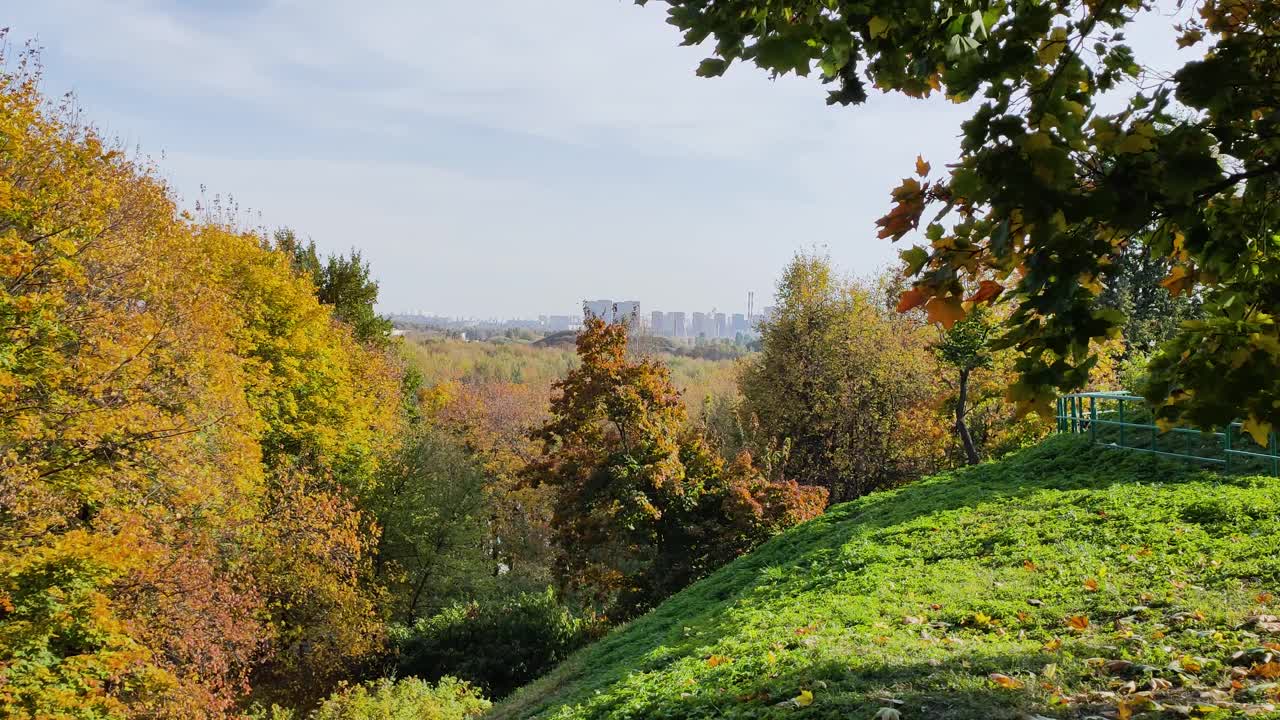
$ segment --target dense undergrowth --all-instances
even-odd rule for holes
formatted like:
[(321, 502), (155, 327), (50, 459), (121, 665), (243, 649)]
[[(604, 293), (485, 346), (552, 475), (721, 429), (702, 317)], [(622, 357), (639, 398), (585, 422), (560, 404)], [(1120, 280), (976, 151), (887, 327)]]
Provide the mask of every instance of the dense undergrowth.
[(1280, 478), (1226, 478), (1191, 467), (1094, 447), (1076, 438), (1060, 437), (1001, 461), (949, 474), (834, 507), (826, 515), (792, 530), (673, 597), (654, 611), (605, 637), (494, 709), (491, 717), (616, 718), (929, 718), (1274, 716), (1275, 677), (1280, 674), (1280, 620), (1272, 615), (1280, 569)]

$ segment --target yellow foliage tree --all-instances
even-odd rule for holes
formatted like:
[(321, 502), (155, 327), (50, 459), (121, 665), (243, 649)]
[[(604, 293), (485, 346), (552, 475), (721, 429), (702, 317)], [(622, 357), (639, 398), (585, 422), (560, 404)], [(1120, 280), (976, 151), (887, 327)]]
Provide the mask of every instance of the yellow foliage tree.
[(182, 215), (151, 167), (129, 158), (77, 121), (69, 106), (47, 108), (39, 92), (35, 55), (27, 52), (11, 64), (1, 55), (0, 99), (0, 716), (207, 718), (231, 715), (255, 676), (274, 682), (284, 667), (309, 682), (306, 693), (324, 694), (342, 667), (375, 650), (381, 634), (365, 553), (375, 529), (357, 510), (358, 494), (375, 479), (379, 461), (400, 432), (399, 370), (382, 352), (364, 348), (317, 302), (311, 284), (256, 238)]

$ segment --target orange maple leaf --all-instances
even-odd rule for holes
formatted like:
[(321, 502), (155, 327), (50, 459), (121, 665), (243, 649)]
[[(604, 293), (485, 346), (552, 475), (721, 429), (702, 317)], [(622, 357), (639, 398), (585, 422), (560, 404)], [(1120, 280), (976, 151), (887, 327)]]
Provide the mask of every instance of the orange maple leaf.
[(966, 313), (959, 298), (952, 296), (945, 297), (935, 297), (928, 301), (925, 307), (928, 314), (928, 321), (933, 322), (938, 322), (947, 330), (951, 329), (955, 323), (964, 318)]
[(1249, 674), (1261, 678), (1272, 679), (1280, 677), (1280, 662), (1271, 661), (1267, 663), (1256, 665), (1249, 672)]
[(1196, 275), (1195, 271), (1181, 265), (1176, 265), (1171, 269), (1170, 274), (1159, 284), (1164, 287), (1175, 297), (1179, 296), (1184, 291), (1189, 293), (1194, 286)]
[(907, 312), (917, 307), (925, 302), (927, 298), (922, 291), (914, 288), (903, 293), (896, 308), (899, 313)]
[(968, 299), (968, 302), (981, 303), (991, 300), (999, 296), (1005, 289), (1000, 283), (990, 280), (984, 280), (979, 283), (979, 287), (975, 293)]
[(923, 160), (922, 156), (918, 156), (916, 162), (916, 171), (919, 176), (923, 178), (928, 176), (928, 175), (931, 170), (931, 165), (927, 162)]
[(1090, 623), (1088, 617), (1084, 615), (1078, 615), (1068, 617), (1067, 624), (1072, 630), (1083, 631), (1087, 629)]
[(988, 678), (1001, 688), (1010, 689), (1017, 689), (1022, 687), (1023, 683), (1015, 678), (999, 673), (991, 673)]

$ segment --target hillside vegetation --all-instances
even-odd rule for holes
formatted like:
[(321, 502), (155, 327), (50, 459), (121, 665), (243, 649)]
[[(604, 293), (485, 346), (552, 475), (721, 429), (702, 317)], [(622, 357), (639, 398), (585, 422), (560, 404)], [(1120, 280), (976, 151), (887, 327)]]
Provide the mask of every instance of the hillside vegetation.
[(1002, 461), (963, 470), (833, 507), (825, 516), (797, 527), (671, 598), (656, 610), (607, 636), (494, 709), (493, 718), (928, 718), (1276, 716), (1273, 701), (1280, 664), (1280, 620), (1270, 608), (1280, 575), (1280, 479), (1227, 477), (1138, 455), (1095, 448), (1073, 438), (1057, 437)]

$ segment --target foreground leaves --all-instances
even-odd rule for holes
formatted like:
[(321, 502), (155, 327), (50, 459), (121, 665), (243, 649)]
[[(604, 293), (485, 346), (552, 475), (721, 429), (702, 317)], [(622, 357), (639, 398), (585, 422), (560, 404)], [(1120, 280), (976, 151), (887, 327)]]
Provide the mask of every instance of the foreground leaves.
[[(1221, 426), (1242, 417), (1253, 418), (1251, 428), (1280, 427), (1280, 333), (1274, 316), (1280, 283), (1280, 116), (1280, 4), (1267, 0), (1189, 0), (1176, 15), (1149, 18), (1171, 24), (1168, 47), (1197, 48), (1169, 77), (1148, 71), (1126, 39), (1144, 13), (1158, 13), (1157, 4), (1134, 2), (1023, 2), (947, 0), (932, 3), (729, 0), (665, 0), (668, 18), (691, 46), (708, 42), (722, 62), (751, 62), (770, 74), (821, 72), (830, 104), (857, 105), (867, 101), (869, 87), (919, 98), (941, 93), (954, 100), (978, 99), (963, 132), (960, 154), (939, 178), (919, 156), (911, 176), (890, 191), (891, 208), (877, 223), (879, 237), (897, 241), (915, 233), (929, 244), (904, 253), (915, 287), (899, 304), (904, 312), (925, 304), (932, 320), (950, 326), (966, 312), (953, 301), (978, 282), (999, 283), (975, 294), (972, 303), (1008, 302), (1012, 307), (1001, 343), (1020, 352), (1020, 381), (1009, 394), (1025, 410), (1047, 407), (1059, 391), (1082, 388), (1096, 359), (1091, 346), (1110, 337), (1126, 322), (1123, 313), (1096, 304), (1126, 252), (1168, 263), (1172, 269), (1163, 284), (1170, 293), (1202, 299), (1207, 320), (1184, 324), (1156, 355), (1144, 393), (1170, 425)], [(1129, 100), (1119, 109), (1100, 101), (1111, 92)], [(1266, 433), (1250, 432), (1265, 447)]]

